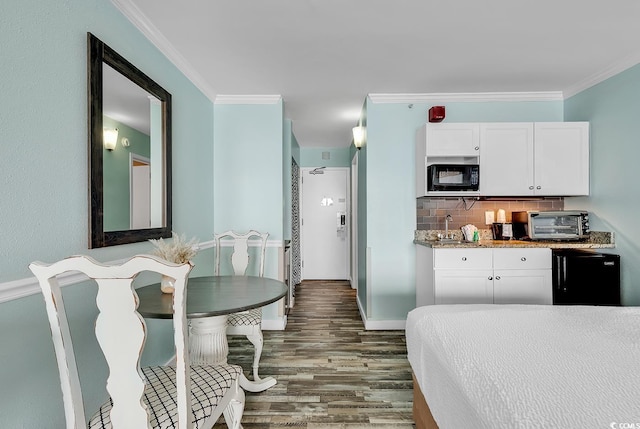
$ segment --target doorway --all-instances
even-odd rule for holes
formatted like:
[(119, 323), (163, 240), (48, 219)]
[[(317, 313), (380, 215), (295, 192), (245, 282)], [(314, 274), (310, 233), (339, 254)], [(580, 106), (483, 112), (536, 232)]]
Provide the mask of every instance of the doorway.
[(130, 153), (130, 223), (131, 229), (139, 229), (150, 228), (151, 224), (150, 211), (151, 202), (150, 199), (151, 186), (150, 173), (150, 159), (134, 153)]
[(349, 168), (320, 168), (301, 168), (301, 233), (302, 279), (327, 280), (349, 280), (350, 259), (349, 244), (350, 225), (349, 206)]

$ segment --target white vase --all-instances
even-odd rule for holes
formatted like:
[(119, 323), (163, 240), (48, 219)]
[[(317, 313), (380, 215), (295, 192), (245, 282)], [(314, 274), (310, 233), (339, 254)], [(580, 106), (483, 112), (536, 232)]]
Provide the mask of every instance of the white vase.
[(174, 288), (175, 279), (169, 276), (162, 275), (161, 282), (161, 291), (164, 293), (170, 294), (174, 293), (175, 287)]

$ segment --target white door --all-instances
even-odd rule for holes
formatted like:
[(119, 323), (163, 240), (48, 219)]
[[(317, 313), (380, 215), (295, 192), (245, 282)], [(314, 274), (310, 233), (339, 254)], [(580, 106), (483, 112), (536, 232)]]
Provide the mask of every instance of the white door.
[(349, 250), (348, 179), (348, 168), (302, 168), (301, 173), (301, 227), (302, 279), (312, 279), (345, 280), (349, 278)]
[(136, 154), (130, 153), (130, 225), (132, 229), (139, 229), (150, 228), (150, 167), (149, 160)]

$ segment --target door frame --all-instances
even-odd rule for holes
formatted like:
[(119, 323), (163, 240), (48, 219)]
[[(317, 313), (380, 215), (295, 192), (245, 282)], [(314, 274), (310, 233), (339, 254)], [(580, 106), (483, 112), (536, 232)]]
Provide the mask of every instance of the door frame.
[(351, 288), (356, 290), (357, 294), (358, 286), (358, 205), (358, 173), (359, 151), (356, 151), (352, 159), (351, 166), (350, 183), (351, 181), (350, 194), (350, 203), (351, 219), (350, 226), (351, 230), (350, 237), (351, 261)]
[[(305, 247), (304, 226), (304, 213), (303, 209), (304, 205), (304, 191), (303, 180), (305, 173), (317, 169), (322, 169), (322, 171), (346, 171), (346, 181), (345, 185), (346, 191), (346, 202), (345, 206), (347, 213), (347, 219), (351, 219), (351, 188), (349, 184), (350, 180), (350, 167), (300, 167), (299, 184), (300, 229), (301, 267), (301, 281), (305, 280), (304, 273), (304, 251)], [(351, 276), (351, 260), (350, 256), (351, 240), (351, 225), (347, 225), (346, 241), (347, 251), (347, 277)]]

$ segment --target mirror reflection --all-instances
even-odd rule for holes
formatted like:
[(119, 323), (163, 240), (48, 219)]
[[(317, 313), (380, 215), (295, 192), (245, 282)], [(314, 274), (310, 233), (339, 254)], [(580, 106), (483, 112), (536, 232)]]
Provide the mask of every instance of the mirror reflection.
[(162, 121), (160, 100), (138, 86), (106, 64), (103, 64), (103, 127), (105, 140), (111, 132), (112, 146), (105, 144), (103, 155), (104, 231), (113, 231), (161, 227), (165, 225), (162, 207), (162, 169), (154, 167), (162, 165)]
[(90, 248), (129, 243), (155, 238), (171, 237), (171, 191), (170, 168), (171, 140), (170, 129), (171, 98), (170, 94), (130, 63), (94, 36), (88, 33), (89, 61), (90, 179), (91, 183)]

